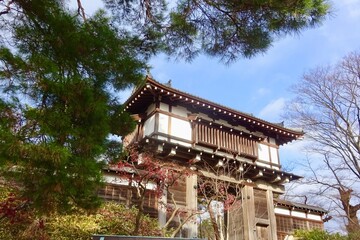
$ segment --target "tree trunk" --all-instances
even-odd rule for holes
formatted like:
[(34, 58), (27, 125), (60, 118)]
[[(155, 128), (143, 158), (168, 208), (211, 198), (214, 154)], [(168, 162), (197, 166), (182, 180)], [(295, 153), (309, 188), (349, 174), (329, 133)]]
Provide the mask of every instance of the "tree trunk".
[(354, 191), (351, 189), (338, 189), (338, 190), (340, 194), (340, 199), (348, 221), (348, 224), (346, 225), (346, 229), (349, 235), (356, 234), (360, 232), (360, 227), (359, 220), (357, 216), (357, 213), (360, 208), (360, 204), (355, 205), (355, 206), (350, 204), (351, 194)]
[(217, 240), (222, 240), (220, 236), (220, 231), (215, 217), (214, 212), (211, 206), (212, 201), (210, 201), (210, 203), (208, 205), (208, 210), (210, 218), (210, 220), (214, 230), (215, 238)]
[(360, 209), (356, 206), (358, 205), (354, 206), (350, 205), (349, 208), (349, 212), (347, 213), (348, 219), (348, 224), (346, 225), (347, 233), (348, 231), (349, 235), (358, 234), (360, 231), (360, 227), (359, 220), (357, 216), (357, 211)]
[(140, 193), (140, 200), (138, 206), (138, 212), (136, 216), (135, 225), (132, 235), (136, 236), (140, 234), (139, 233), (142, 221), (142, 218), (144, 214), (144, 206), (143, 208), (145, 196), (145, 190), (142, 191), (144, 191), (141, 195)]

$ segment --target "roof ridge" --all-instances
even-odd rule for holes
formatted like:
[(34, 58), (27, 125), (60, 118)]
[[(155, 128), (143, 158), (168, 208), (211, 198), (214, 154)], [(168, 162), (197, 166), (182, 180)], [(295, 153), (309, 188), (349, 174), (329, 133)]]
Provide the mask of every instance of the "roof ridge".
[(274, 202), (285, 205), (289, 205), (295, 207), (302, 208), (306, 208), (315, 210), (324, 212), (328, 212), (326, 210), (321, 207), (320, 207), (313, 205), (306, 204), (293, 201), (291, 201), (283, 199), (274, 199)]

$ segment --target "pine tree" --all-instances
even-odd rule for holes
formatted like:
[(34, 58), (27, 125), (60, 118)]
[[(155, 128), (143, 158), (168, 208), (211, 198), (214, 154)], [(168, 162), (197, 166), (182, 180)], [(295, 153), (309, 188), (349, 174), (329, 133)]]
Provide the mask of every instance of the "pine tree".
[(0, 100), (0, 175), (21, 189), (21, 198), (43, 213), (68, 210), (75, 205), (89, 210), (98, 205), (97, 189), (102, 183), (101, 169), (106, 152), (110, 134), (123, 135), (131, 131), (135, 125), (129, 116), (123, 112), (121, 104), (115, 96), (118, 92), (140, 82), (143, 78), (142, 73), (145, 66), (143, 59), (137, 52), (132, 39), (125, 34), (120, 36), (102, 11), (84, 20), (78, 15), (67, 10), (58, 0), (44, 0), (22, 1), (13, 1), (19, 12), (11, 26), (11, 46), (4, 44), (0, 45), (0, 83), (2, 93)]
[(145, 45), (162, 47), (165, 52), (172, 55), (190, 60), (202, 53), (218, 58), (225, 63), (229, 63), (243, 57), (249, 58), (267, 51), (273, 42), (284, 36), (291, 34), (296, 34), (308, 28), (315, 27), (322, 23), (329, 13), (330, 7), (327, 0), (179, 0), (175, 1), (157, 0), (104, 0), (107, 6), (117, 18), (117, 23), (121, 25), (130, 25), (135, 33), (142, 38)]

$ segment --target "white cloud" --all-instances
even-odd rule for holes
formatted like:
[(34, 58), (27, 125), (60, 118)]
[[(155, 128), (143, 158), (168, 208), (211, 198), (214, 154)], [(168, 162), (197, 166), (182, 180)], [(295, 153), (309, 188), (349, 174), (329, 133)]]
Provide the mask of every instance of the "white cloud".
[(349, 14), (347, 16), (351, 18), (358, 18), (360, 15), (360, 2), (357, 0), (343, 0), (343, 4), (345, 5), (345, 8)]
[(259, 117), (264, 119), (268, 121), (279, 121), (279, 117), (285, 105), (285, 99), (283, 98), (279, 98), (271, 102), (262, 109), (258, 115)]
[(304, 150), (309, 143), (308, 141), (304, 140), (298, 140), (282, 146), (279, 148), (280, 162), (285, 171), (296, 172), (296, 174), (301, 175), (301, 176), (305, 174), (303, 165), (305, 160), (306, 160), (306, 154), (305, 150)]
[(267, 88), (259, 88), (257, 91), (258, 96), (264, 96), (271, 92), (271, 90)]

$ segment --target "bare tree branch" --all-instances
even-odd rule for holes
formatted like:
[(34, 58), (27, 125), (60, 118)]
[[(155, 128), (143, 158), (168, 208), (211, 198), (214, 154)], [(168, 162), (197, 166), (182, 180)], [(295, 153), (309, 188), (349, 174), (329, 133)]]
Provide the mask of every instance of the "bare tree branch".
[[(4, 10), (0, 11), (0, 16), (6, 14), (10, 12), (11, 8), (11, 5), (15, 2), (12, 0), (8, 1), (4, 6)], [(3, 5), (2, 3), (1, 5)]]
[(77, 10), (79, 15), (81, 15), (81, 16), (86, 23), (86, 16), (85, 11), (82, 5), (81, 0), (77, 0), (78, 10)]
[[(359, 210), (360, 172), (360, 53), (354, 52), (343, 58), (339, 64), (332, 66), (318, 67), (305, 74), (299, 83), (294, 86), (293, 91), (297, 96), (288, 106), (286, 118), (295, 126), (303, 128), (306, 132), (306, 137), (311, 140), (311, 144), (307, 146), (307, 150), (316, 154), (322, 158), (322, 162), (315, 163), (308, 160), (308, 167), (310, 176), (307, 183), (318, 187), (309, 192), (314, 196), (329, 200), (342, 217), (346, 218), (346, 227), (349, 232), (360, 230), (359, 221), (356, 214)], [(312, 168), (314, 164), (318, 169)]]

